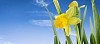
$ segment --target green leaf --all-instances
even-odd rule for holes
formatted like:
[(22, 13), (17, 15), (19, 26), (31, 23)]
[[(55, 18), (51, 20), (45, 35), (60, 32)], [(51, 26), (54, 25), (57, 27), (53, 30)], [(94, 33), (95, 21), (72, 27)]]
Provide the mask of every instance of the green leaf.
[(96, 44), (94, 33), (94, 29), (92, 24), (92, 20), (90, 16), (90, 27), (92, 31), (91, 35), (90, 36), (90, 44)]
[(94, 3), (94, 0), (92, 0), (92, 3)]
[(63, 29), (66, 39), (65, 44), (73, 44), (71, 39), (70, 36), (67, 36), (65, 30), (66, 29)]
[(65, 41), (65, 44), (67, 44), (67, 41)]
[(83, 33), (84, 31), (83, 38), (84, 44), (88, 44), (88, 41), (84, 30)]
[(79, 30), (77, 25), (75, 25), (76, 34), (77, 40), (77, 44), (81, 44), (80, 35), (79, 34)]
[(58, 44), (58, 41), (56, 36), (54, 36), (54, 44)]
[(77, 0), (72, 0), (75, 1)]
[(58, 36), (54, 36), (54, 44), (60, 44), (60, 42), (57, 37)]
[(95, 38), (93, 34), (94, 33), (91, 33), (90, 38), (90, 44), (96, 44)]
[[(84, 12), (82, 21), (79, 25), (78, 23), (79, 32), (81, 41), (81, 44), (83, 44), (84, 41), (84, 44), (88, 44), (88, 41), (86, 35), (84, 28), (84, 24), (86, 17), (87, 7), (86, 5)], [(81, 18), (80, 17), (80, 19), (81, 19)]]
[(61, 11), (60, 6), (58, 0), (53, 0), (55, 6), (58, 13), (59, 14), (61, 14)]
[(51, 12), (49, 11), (44, 1), (45, 0), (42, 0), (45, 8), (47, 11), (49, 15), (51, 23), (52, 23), (52, 26), (54, 34), (54, 44), (60, 44), (60, 42), (57, 35), (56, 29), (54, 25), (54, 22), (53, 21)]
[(90, 18), (90, 27), (92, 31), (93, 35), (94, 34), (94, 30), (91, 17)]
[(83, 38), (84, 44), (88, 44), (88, 41), (86, 35), (84, 28), (84, 24), (86, 17), (87, 7), (86, 5), (84, 12), (83, 20), (82, 25), (83, 34)]
[(100, 21), (98, 12), (96, 6), (94, 2), (94, 0), (90, 0), (92, 1), (92, 8), (94, 20), (94, 24), (96, 31), (96, 43), (99, 44), (100, 44)]
[(83, 22), (84, 23), (86, 18), (87, 6), (86, 6), (84, 11)]
[(70, 36), (66, 36), (67, 38), (67, 44), (73, 44), (71, 40)]
[(99, 23), (100, 21), (100, 14), (99, 16)]

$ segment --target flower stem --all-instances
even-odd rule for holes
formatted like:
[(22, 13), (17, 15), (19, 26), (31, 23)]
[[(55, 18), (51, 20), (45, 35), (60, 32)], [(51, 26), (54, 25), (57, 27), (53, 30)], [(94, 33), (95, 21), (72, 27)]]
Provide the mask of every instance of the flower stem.
[(77, 24), (75, 27), (77, 39), (78, 40), (78, 44), (81, 44), (79, 32)]
[(60, 13), (61, 15), (61, 11), (60, 6), (58, 2), (58, 0), (53, 0), (54, 3), (57, 11), (59, 15)]
[(65, 28), (64, 30), (63, 28), (64, 32), (67, 42), (66, 40), (66, 44), (73, 44), (71, 40), (70, 36), (66, 36)]
[(60, 44), (60, 42), (58, 38), (58, 37), (55, 26), (54, 25), (53, 18), (52, 20), (52, 15), (46, 5), (44, 1), (45, 0), (42, 0), (45, 8), (47, 11), (49, 15), (51, 21), (54, 34), (54, 44)]

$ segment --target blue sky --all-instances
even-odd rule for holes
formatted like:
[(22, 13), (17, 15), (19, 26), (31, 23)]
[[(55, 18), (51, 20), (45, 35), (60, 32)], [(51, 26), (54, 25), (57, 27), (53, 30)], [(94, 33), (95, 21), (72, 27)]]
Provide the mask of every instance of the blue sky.
[[(51, 24), (50, 19), (47, 12), (46, 11), (44, 7), (41, 2), (41, 0), (0, 0), (0, 44), (53, 44), (53, 31), (51, 27)], [(89, 17), (92, 16), (91, 0), (77, 0), (79, 4), (79, 6), (83, 5), (87, 5), (88, 8), (87, 13), (85, 24), (85, 28), (86, 34), (88, 38), (89, 41), (89, 37), (91, 32), (89, 25)], [(57, 12), (55, 6), (54, 8), (53, 0), (45, 0), (46, 4), (47, 4), (48, 8), (52, 14), (52, 16), (58, 15), (57, 14)], [(61, 7), (62, 12), (64, 13), (68, 8), (69, 3), (73, 1), (71, 0), (59, 0), (59, 3)], [(61, 39), (61, 43), (64, 44), (65, 39), (64, 34), (62, 30), (57, 29), (57, 31), (59, 35), (58, 34), (60, 41)], [(75, 30), (72, 28), (71, 38), (74, 43), (76, 43), (76, 39), (75, 41), (76, 38), (74, 32), (75, 34)], [(100, 5), (99, 1), (100, 2), (99, 0), (95, 0), (96, 6), (97, 4), (98, 11), (100, 14), (100, 8), (99, 3)], [(83, 12), (84, 8), (81, 9), (81, 14), (83, 14)]]

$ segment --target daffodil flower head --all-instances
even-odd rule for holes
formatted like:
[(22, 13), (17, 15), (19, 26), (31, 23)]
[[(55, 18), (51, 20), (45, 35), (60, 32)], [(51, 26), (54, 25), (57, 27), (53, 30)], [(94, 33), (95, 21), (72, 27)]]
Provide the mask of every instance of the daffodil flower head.
[(80, 23), (80, 19), (75, 16), (76, 12), (75, 7), (79, 8), (78, 7), (78, 3), (76, 1), (72, 1), (74, 2), (70, 3), (69, 8), (66, 12), (67, 13), (63, 13), (57, 16), (55, 16), (55, 20), (54, 23), (55, 21), (55, 26), (58, 28), (64, 28), (67, 36), (69, 36), (71, 31), (71, 29), (70, 25), (75, 25), (79, 23)]
[(66, 35), (69, 36), (71, 31), (70, 25), (75, 25), (79, 23), (80, 21), (80, 19), (76, 17), (73, 16), (73, 12), (71, 10), (72, 8), (69, 9), (65, 12), (67, 13), (64, 13), (55, 17), (55, 26), (58, 28), (64, 28), (66, 32)]

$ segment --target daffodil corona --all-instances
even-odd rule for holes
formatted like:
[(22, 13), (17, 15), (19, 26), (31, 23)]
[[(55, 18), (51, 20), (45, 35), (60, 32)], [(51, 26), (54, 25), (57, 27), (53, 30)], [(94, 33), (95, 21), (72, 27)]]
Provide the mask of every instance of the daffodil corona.
[(80, 21), (80, 19), (72, 15), (74, 15), (74, 6), (77, 6), (78, 8), (78, 3), (75, 1), (74, 1), (69, 5), (69, 9), (65, 12), (67, 13), (63, 13), (55, 17), (55, 26), (58, 28), (64, 28), (67, 36), (69, 36), (71, 31), (70, 25), (75, 25), (79, 23)]

